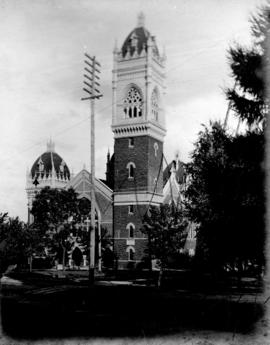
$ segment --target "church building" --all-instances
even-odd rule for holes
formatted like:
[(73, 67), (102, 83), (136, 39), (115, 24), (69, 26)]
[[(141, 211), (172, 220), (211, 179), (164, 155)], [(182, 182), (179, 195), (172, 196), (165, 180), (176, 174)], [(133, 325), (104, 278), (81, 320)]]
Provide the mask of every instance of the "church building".
[[(144, 258), (147, 245), (147, 239), (141, 231), (142, 220), (150, 205), (158, 205), (172, 202), (181, 203), (181, 194), (185, 184), (185, 175), (184, 166), (177, 157), (163, 172), (163, 145), (166, 132), (164, 103), (165, 87), (165, 54), (161, 54), (154, 36), (145, 28), (144, 17), (142, 12), (138, 17), (137, 25), (127, 37), (121, 47), (114, 46), (113, 57), (112, 86), (112, 130), (114, 137), (114, 152), (111, 158), (108, 152), (106, 170), (106, 180), (95, 179), (98, 225), (107, 228), (113, 240), (113, 250), (117, 260), (119, 268), (135, 267)], [(85, 198), (90, 201), (91, 174), (84, 169), (76, 175), (71, 174), (65, 161), (55, 152), (54, 145), (50, 140), (47, 147), (47, 151), (37, 158), (31, 170), (27, 175), (27, 185), (26, 189), (28, 198), (29, 221), (31, 221), (31, 206), (36, 193), (45, 186), (50, 186), (54, 188), (74, 188), (80, 198)]]

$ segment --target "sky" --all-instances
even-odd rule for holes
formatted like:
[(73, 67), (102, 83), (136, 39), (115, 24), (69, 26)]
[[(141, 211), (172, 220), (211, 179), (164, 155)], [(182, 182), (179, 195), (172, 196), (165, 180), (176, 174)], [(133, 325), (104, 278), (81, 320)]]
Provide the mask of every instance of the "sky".
[[(228, 61), (228, 48), (235, 44), (249, 45), (251, 41), (249, 17), (265, 1), (256, 0), (98, 0), (0, 0), (0, 114), (1, 124), (0, 147), (0, 212), (8, 212), (10, 216), (18, 216), (25, 221), (27, 216), (26, 179), (26, 171), (31, 168), (34, 162), (46, 149), (46, 143), (51, 137), (55, 144), (55, 150), (66, 162), (71, 171), (77, 173), (85, 166), (90, 171), (90, 136), (89, 103), (81, 101), (83, 84), (84, 52), (95, 55), (101, 66), (101, 90), (103, 97), (96, 102), (96, 176), (104, 179), (107, 151), (113, 152), (113, 135), (111, 130), (112, 76), (113, 49), (116, 41), (119, 49), (128, 35), (136, 26), (138, 13), (142, 10), (145, 16), (145, 26), (156, 39), (161, 52), (164, 48), (167, 56), (166, 69), (166, 89), (165, 108), (167, 132), (165, 139), (164, 155), (169, 163), (178, 152), (182, 161), (188, 161), (202, 124), (208, 124), (210, 120), (224, 120), (228, 105), (223, 90), (233, 84)], [(229, 123), (232, 132), (236, 127), (236, 120), (231, 116)]]

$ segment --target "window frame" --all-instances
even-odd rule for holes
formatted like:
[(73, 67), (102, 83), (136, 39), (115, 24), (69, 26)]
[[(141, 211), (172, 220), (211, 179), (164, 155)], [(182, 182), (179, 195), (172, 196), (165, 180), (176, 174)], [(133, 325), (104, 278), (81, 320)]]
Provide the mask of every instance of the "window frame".
[(128, 213), (129, 215), (133, 215), (134, 213), (134, 205), (128, 205)]
[[(134, 239), (135, 237), (135, 229), (136, 229), (134, 224), (131, 222), (127, 224), (126, 229), (128, 232), (128, 238), (130, 239)], [(132, 233), (131, 232), (131, 227), (132, 229)], [(131, 233), (132, 235), (131, 237)]]
[(128, 140), (128, 147), (130, 148), (134, 148), (134, 137), (130, 137)]
[(135, 85), (130, 85), (128, 89), (127, 88), (126, 96), (123, 102), (123, 111), (126, 119), (130, 119), (141, 118), (143, 115), (143, 96), (141, 90)]
[(135, 163), (131, 162), (129, 162), (126, 167), (128, 170), (128, 179), (130, 180), (134, 180), (135, 176), (135, 171), (136, 167)]

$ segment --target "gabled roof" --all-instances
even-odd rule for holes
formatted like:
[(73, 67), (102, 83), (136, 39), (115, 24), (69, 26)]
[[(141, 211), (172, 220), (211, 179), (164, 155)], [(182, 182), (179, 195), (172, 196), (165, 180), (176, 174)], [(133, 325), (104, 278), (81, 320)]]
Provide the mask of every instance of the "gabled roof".
[[(100, 213), (103, 220), (107, 220), (111, 218), (112, 210), (112, 190), (98, 178), (95, 178), (95, 188), (96, 210)], [(68, 183), (65, 188), (73, 188), (78, 194), (78, 198), (86, 198), (91, 201), (91, 174), (87, 170), (83, 169), (70, 181)]]
[[(77, 190), (81, 190), (79, 191), (86, 194), (90, 193), (90, 189), (89, 187), (91, 183), (91, 175), (87, 170), (83, 169), (74, 177), (73, 177), (71, 181), (70, 180), (66, 186), (66, 189), (71, 188), (71, 187)], [(105, 198), (110, 199), (112, 198), (112, 195), (113, 191), (104, 183), (99, 179), (95, 177), (95, 186), (96, 192), (98, 192), (102, 194)]]
[(163, 173), (163, 185), (165, 186), (171, 175), (171, 173), (172, 167), (175, 171), (175, 177), (178, 184), (183, 184), (185, 181), (185, 174), (186, 176), (185, 169), (185, 164), (179, 160), (173, 160), (165, 169)]

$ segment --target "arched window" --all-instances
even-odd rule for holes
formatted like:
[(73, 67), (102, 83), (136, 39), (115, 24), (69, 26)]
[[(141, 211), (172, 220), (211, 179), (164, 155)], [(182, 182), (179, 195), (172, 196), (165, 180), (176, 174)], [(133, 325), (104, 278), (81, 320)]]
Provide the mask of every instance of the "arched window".
[(135, 167), (136, 167), (134, 163), (130, 162), (127, 164), (128, 174), (128, 178), (130, 179), (134, 179), (135, 173)]
[(128, 237), (130, 238), (134, 238), (135, 232), (135, 225), (133, 223), (129, 223), (126, 228), (128, 232)]
[(159, 111), (159, 107), (158, 92), (156, 88), (155, 88), (152, 93), (151, 98), (151, 106), (152, 118), (156, 120), (158, 120)]
[(125, 117), (128, 118), (132, 118), (141, 117), (142, 115), (142, 97), (138, 89), (134, 86), (133, 86), (128, 90), (126, 99), (124, 101), (124, 109)]
[(131, 249), (129, 249), (129, 259), (128, 257), (129, 261), (133, 261), (134, 259), (134, 251)]
[(134, 256), (135, 252), (135, 249), (131, 246), (129, 246), (126, 251), (128, 254), (128, 261), (134, 261), (134, 258), (135, 254)]

